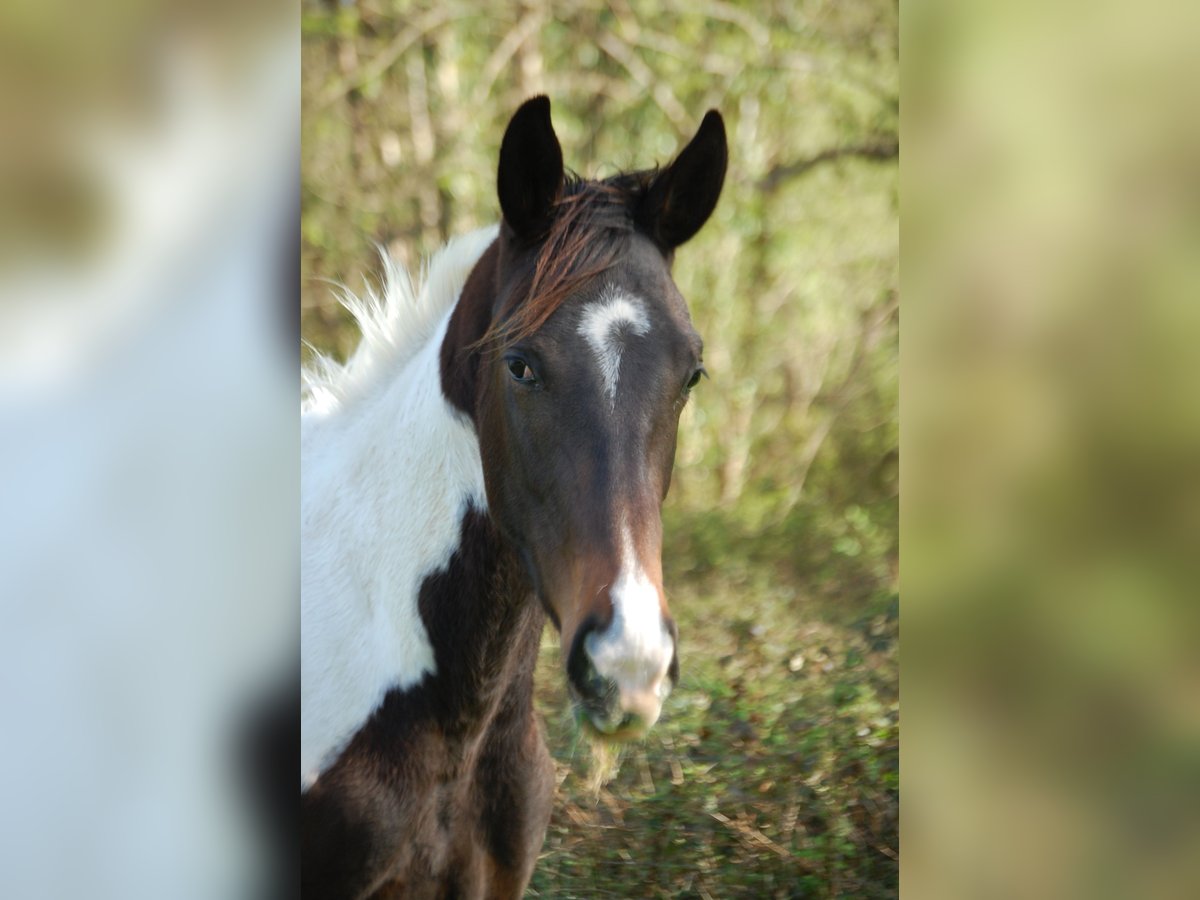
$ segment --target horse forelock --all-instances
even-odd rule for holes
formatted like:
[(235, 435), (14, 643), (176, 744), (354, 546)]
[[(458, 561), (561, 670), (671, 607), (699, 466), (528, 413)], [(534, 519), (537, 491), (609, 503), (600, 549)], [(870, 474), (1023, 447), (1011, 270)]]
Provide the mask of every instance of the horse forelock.
[(569, 176), (555, 205), (551, 224), (540, 245), (532, 271), (518, 281), (509, 293), (505, 304), (476, 345), (482, 349), (498, 352), (537, 332), (571, 295), (618, 263), (636, 229), (634, 216), (637, 206), (653, 178), (654, 170), (617, 174), (602, 181), (589, 181), (573, 175)]

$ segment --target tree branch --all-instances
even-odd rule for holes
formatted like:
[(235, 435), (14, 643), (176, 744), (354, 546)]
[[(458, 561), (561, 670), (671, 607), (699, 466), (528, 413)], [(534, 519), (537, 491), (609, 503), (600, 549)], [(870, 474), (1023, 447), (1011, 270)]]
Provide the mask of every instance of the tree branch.
[(804, 174), (822, 164), (845, 158), (857, 158), (875, 161), (886, 161), (899, 158), (899, 142), (896, 136), (885, 136), (866, 143), (831, 148), (820, 152), (809, 158), (775, 166), (760, 180), (760, 186), (764, 191), (771, 192), (777, 189), (786, 181)]
[(359, 66), (357, 58), (352, 71), (344, 72), (341, 80), (326, 90), (317, 101), (318, 108), (325, 108), (337, 102), (344, 96), (359, 89), (372, 80), (379, 78), (404, 55), (409, 48), (428, 33), (454, 18), (450, 11), (440, 6), (432, 9), (394, 37), (390, 43), (366, 64)]
[(630, 46), (610, 32), (601, 31), (596, 37), (596, 42), (599, 48), (621, 65), (629, 74), (653, 99), (667, 117), (682, 134), (688, 126), (688, 114), (670, 88), (665, 80), (656, 77), (648, 65), (634, 52)]

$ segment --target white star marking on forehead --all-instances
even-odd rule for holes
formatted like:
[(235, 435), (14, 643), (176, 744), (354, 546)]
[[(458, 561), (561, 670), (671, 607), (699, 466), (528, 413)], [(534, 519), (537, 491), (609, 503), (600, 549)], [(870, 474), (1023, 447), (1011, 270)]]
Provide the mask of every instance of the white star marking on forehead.
[(636, 297), (618, 289), (609, 288), (602, 295), (600, 299), (588, 305), (582, 315), (578, 331), (588, 342), (597, 357), (605, 393), (614, 409), (621, 357), (625, 346), (619, 336), (619, 328), (623, 326), (640, 336), (646, 334), (650, 327), (641, 301)]

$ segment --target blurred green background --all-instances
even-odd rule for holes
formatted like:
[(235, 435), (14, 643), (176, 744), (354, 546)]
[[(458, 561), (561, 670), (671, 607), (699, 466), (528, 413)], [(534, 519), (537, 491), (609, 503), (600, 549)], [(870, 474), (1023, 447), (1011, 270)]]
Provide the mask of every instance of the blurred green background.
[(650, 737), (626, 749), (614, 778), (598, 790), (588, 783), (595, 761), (571, 724), (556, 643), (547, 631), (539, 670), (539, 698), (560, 777), (555, 811), (529, 897), (895, 897), (898, 878), (898, 205), (899, 27), (895, 2), (576, 2), (510, 4), (378, 2), (305, 3), (302, 22), (302, 332), (309, 344), (344, 359), (358, 337), (327, 282), (356, 288), (379, 272), (377, 245), (413, 266), (450, 236), (498, 219), (494, 171), (504, 124), (523, 98), (546, 92), (568, 166), (588, 176), (667, 162), (691, 135), (708, 107), (720, 109), (729, 129), (731, 166), (720, 206), (703, 232), (678, 253), (674, 274), (705, 342), (709, 373), (683, 415), (675, 479), (665, 511), (665, 583), (681, 632), (682, 680)]
[(908, 304), (903, 353), (904, 415), (905, 742), (904, 894), (923, 898), (1194, 898), (1200, 896), (1200, 357), (1200, 116), (1200, 5), (1159, 3), (1090, 3), (1086, 17), (1062, 4), (967, 4), (945, 1), (909, 5), (905, 18), (904, 273)]

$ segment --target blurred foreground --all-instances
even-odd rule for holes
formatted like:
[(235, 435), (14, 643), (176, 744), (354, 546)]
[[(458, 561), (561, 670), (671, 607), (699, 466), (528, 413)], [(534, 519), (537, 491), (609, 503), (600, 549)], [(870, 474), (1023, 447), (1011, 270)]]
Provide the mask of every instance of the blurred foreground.
[(278, 4), (246, 15), (163, 3), (119, 10), (48, 3), (4, 11), (1, 91), (6, 137), (0, 156), (0, 679), (3, 732), (0, 754), (0, 896), (8, 898), (220, 898), (288, 896), (290, 811), (295, 781), (285, 775), (282, 794), (270, 779), (294, 771), (297, 623), (295, 330), (298, 96), (296, 12)]

